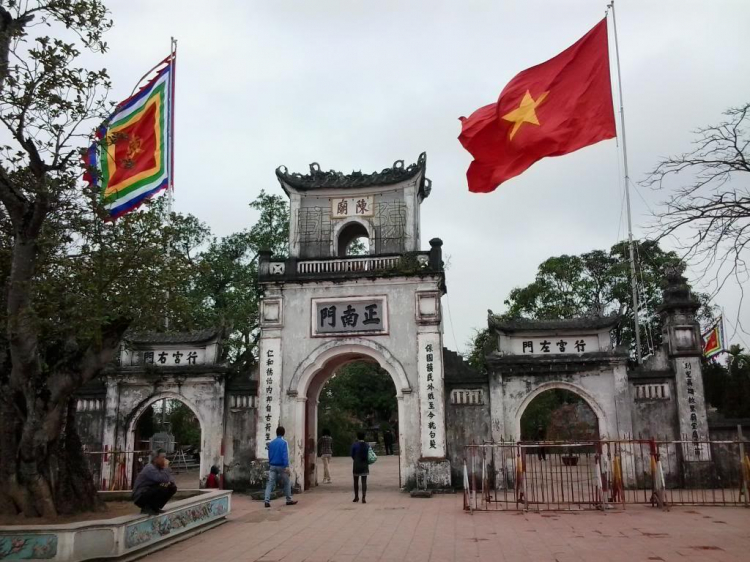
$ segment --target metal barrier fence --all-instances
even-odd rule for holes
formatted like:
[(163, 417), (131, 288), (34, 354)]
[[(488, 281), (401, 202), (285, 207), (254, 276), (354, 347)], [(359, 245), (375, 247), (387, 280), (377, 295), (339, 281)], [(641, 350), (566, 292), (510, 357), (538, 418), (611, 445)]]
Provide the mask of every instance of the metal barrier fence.
[(141, 469), (149, 460), (150, 451), (84, 451), (88, 467), (91, 472), (96, 488), (101, 491), (128, 490), (132, 489), (132, 475), (139, 473)]
[(571, 442), (506, 442), (466, 446), (464, 460), (464, 509), (471, 511), (534, 510), (545, 511), (600, 509), (625, 509), (628, 504), (644, 504), (666, 508), (670, 505), (732, 505), (749, 507), (748, 486), (750, 479), (750, 441), (677, 441), (632, 439), (628, 440)]

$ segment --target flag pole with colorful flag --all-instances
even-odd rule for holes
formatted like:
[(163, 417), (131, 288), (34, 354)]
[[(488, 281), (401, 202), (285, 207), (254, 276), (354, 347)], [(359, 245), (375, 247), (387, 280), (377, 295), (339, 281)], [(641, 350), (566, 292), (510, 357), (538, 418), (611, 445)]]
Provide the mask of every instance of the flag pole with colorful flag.
[(176, 43), (173, 39), (170, 55), (153, 68), (147, 75), (156, 69), (156, 75), (135, 93), (118, 104), (114, 111), (96, 131), (97, 141), (89, 147), (86, 156), (87, 172), (84, 177), (91, 184), (97, 187), (110, 220), (116, 219), (136, 209), (145, 201), (161, 191), (174, 188), (174, 149), (174, 77), (176, 57)]
[(702, 335), (703, 345), (703, 356), (709, 359), (726, 351), (725, 342), (725, 336), (723, 324), (723, 314), (714, 325)]

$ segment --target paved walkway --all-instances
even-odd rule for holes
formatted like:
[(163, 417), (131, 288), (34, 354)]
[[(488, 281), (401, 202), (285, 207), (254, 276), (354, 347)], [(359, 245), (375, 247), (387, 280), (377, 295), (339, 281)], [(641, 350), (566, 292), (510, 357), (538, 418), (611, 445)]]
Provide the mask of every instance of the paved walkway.
[(350, 461), (334, 458), (333, 483), (296, 497), (298, 506), (286, 507), (282, 498), (274, 502), (270, 510), (240, 494), (235, 494), (228, 523), (153, 555), (160, 562), (195, 562), (256, 561), (260, 562), (373, 561), (488, 561), (529, 562), (750, 561), (750, 510), (741, 508), (674, 508), (668, 513), (645, 507), (633, 507), (618, 513), (585, 512), (565, 514), (476, 513), (472, 515), (462, 512), (462, 495), (436, 496), (430, 499), (413, 499), (398, 490), (398, 457), (382, 457), (371, 468), (371, 484), (366, 505), (352, 503)]

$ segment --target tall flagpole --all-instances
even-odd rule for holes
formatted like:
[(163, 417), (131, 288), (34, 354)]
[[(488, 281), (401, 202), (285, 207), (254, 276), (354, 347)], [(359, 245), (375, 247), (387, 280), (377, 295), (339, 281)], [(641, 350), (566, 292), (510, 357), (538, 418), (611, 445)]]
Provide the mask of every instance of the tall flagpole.
[(634, 314), (634, 323), (636, 346), (636, 350), (637, 364), (642, 365), (642, 359), (639, 316), (639, 305), (637, 281), (632, 225), (632, 219), (630, 193), (630, 186), (626, 141), (622, 86), (619, 52), (614, 0), (612, 0), (608, 6), (611, 10), (615, 43), (616, 61), (619, 95), (621, 126), (621, 131), (624, 171), (626, 202), (627, 210), (629, 245), (629, 254), (631, 274), (632, 295)]
[(171, 55), (170, 104), (170, 158), (171, 162), (170, 167), (170, 192), (174, 193), (174, 160), (175, 106), (175, 92), (177, 40), (172, 36), (170, 49)]
[[(175, 79), (177, 40), (171, 36), (170, 49), (170, 54), (168, 58), (170, 67), (169, 80), (169, 122), (167, 125), (167, 129), (169, 152), (168, 174), (167, 199), (167, 221), (171, 223), (171, 216), (173, 208), (174, 190), (174, 119), (175, 97)], [(170, 327), (169, 314), (165, 313), (165, 327), (168, 331)], [(163, 407), (166, 408), (166, 400)], [(166, 297), (169, 298), (169, 292)]]
[[(170, 66), (169, 95), (169, 109), (170, 121), (168, 125), (169, 165), (169, 184), (167, 188), (167, 220), (171, 222), (171, 217), (173, 205), (174, 189), (174, 115), (175, 101), (174, 97), (175, 91), (175, 74), (176, 58), (177, 40), (173, 37), (171, 37), (169, 62)], [(165, 420), (166, 422), (167, 399), (162, 400), (162, 431), (166, 431)], [(167, 331), (170, 327), (169, 316), (168, 311), (165, 315), (165, 327)], [(169, 300), (169, 291), (166, 296)]]

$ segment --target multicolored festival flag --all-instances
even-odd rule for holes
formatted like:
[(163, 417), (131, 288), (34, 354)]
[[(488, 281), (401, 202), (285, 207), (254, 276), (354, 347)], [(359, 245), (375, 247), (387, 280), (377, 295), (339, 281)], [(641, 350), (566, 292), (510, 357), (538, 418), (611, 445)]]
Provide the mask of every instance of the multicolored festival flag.
[(165, 64), (157, 72), (156, 76), (132, 96), (118, 104), (114, 112), (97, 130), (98, 141), (88, 149), (86, 157), (87, 172), (83, 178), (99, 188), (111, 221), (134, 210), (149, 198), (172, 185), (173, 139), (174, 75), (175, 57), (173, 53), (158, 65)]
[(584, 147), (616, 136), (616, 131), (611, 88), (606, 17), (577, 42), (550, 60), (520, 72), (504, 88), (497, 102), (478, 109), (468, 118), (461, 118), (462, 130), (459, 139), (464, 147), (474, 158), (467, 173), (470, 192), (492, 192), (503, 182), (520, 174), (542, 158), (567, 154)]
[(714, 324), (715, 325), (702, 335), (703, 343), (703, 355), (707, 358), (711, 358), (725, 351), (725, 337), (723, 325), (723, 317), (719, 317), (719, 320)]

